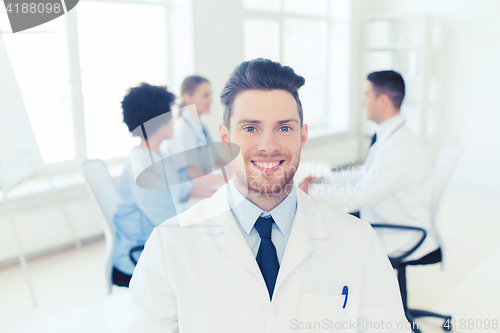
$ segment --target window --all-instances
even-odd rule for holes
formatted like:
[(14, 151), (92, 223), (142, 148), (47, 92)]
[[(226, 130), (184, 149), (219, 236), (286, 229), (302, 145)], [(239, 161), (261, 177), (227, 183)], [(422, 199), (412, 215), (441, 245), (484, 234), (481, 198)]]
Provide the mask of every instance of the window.
[[(96, 0), (87, 1), (82, 0), (72, 11), (47, 23), (20, 33), (12, 34), (4, 5), (0, 3), (0, 28), (13, 69), (20, 86), (25, 104), (44, 162), (48, 164), (59, 162), (69, 165), (74, 165), (88, 158), (112, 159), (126, 156), (134, 145), (138, 144), (138, 138), (133, 138), (122, 120), (121, 102), (128, 88), (143, 82), (165, 85), (177, 95), (182, 79), (194, 71), (191, 20), (185, 19), (191, 12), (191, 2), (183, 0)], [(112, 25), (108, 20), (113, 16)]]
[[(78, 24), (85, 123), (85, 131), (88, 157), (104, 159), (126, 156), (132, 147), (139, 142), (129, 134), (127, 126), (122, 122), (122, 111), (120, 103), (128, 88), (144, 81), (153, 84), (165, 84), (167, 80), (166, 63), (165, 26), (164, 11), (158, 6), (143, 6), (139, 5), (91, 2), (83, 2), (78, 5)], [(109, 17), (113, 17), (113, 24), (109, 25)]]
[(304, 120), (309, 126), (311, 137), (349, 131), (349, 72), (350, 62), (349, 58), (350, 22), (350, 0), (314, 0), (308, 1), (290, 0), (257, 1), (251, 0), (244, 0), (245, 15), (244, 30), (245, 60), (261, 57), (268, 58), (290, 66), (306, 79), (306, 85), (299, 91), (304, 110)]
[[(2, 35), (8, 55), (22, 93), (25, 106), (43, 159), (45, 163), (53, 163), (75, 158), (75, 151), (71, 97), (69, 86), (69, 76), (64, 19), (53, 20), (30, 30), (31, 33), (22, 32), (14, 34), (6, 32), (11, 30), (6, 11), (0, 9), (0, 27), (3, 31)], [(1, 7), (5, 8), (2, 3)]]

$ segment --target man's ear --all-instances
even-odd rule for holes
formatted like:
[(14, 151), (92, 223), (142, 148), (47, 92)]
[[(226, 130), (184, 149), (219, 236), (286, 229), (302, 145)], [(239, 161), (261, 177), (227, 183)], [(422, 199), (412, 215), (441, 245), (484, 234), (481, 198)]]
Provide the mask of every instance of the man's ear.
[(304, 146), (307, 141), (308, 137), (308, 128), (307, 124), (303, 124), (301, 128), (301, 148), (302, 150)]
[(229, 131), (227, 127), (224, 123), (221, 123), (219, 126), (219, 135), (220, 141), (224, 143), (223, 145), (227, 152), (231, 153), (231, 148), (229, 144)]
[(380, 96), (380, 99), (383, 107), (386, 108), (392, 105), (392, 102), (388, 95), (386, 93), (382, 93)]

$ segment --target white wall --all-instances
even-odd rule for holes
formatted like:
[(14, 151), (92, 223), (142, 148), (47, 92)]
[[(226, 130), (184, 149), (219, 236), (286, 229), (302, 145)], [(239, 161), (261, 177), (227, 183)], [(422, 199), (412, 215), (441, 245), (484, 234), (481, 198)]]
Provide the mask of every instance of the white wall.
[[(195, 66), (197, 74), (207, 77), (211, 82), (214, 101), (210, 114), (202, 118), (214, 140), (218, 140), (218, 131), (219, 125), (222, 121), (222, 107), (220, 103), (220, 93), (223, 88), (228, 77), (235, 67), (244, 60), (244, 38), (243, 23), (244, 17), (243, 0), (193, 0), (193, 14), (195, 57)], [(358, 158), (357, 138), (341, 136), (335, 140), (311, 140), (303, 150), (302, 159), (326, 161), (335, 164), (347, 163)], [(325, 155), (325, 148), (331, 153)], [(355, 124), (357, 120), (355, 116), (352, 120)], [(359, 104), (359, 99), (354, 102)]]
[(500, 163), (500, 108), (498, 95), (500, 90), (500, 19), (500, 1), (495, 0), (360, 0), (363, 16), (375, 14), (429, 14), (441, 21), (446, 38), (444, 51), (448, 57), (438, 63), (438, 69), (445, 73), (445, 81), (441, 114), (445, 119), (446, 126), (438, 129), (447, 140), (459, 140), (464, 146), (465, 152), (458, 164), (453, 180), (453, 186), (468, 191), (479, 193), (489, 193), (500, 198), (500, 176), (498, 170)]

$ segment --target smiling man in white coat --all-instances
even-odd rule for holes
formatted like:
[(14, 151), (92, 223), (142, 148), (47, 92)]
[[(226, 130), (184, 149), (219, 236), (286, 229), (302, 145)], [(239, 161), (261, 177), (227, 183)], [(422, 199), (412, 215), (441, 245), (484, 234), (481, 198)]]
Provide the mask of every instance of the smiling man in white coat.
[(299, 164), (301, 151), (307, 140), (307, 125), (303, 124), (303, 111), (297, 91), (306, 81), (289, 67), (263, 58), (241, 63), (231, 75), (221, 95), (225, 118), (219, 129), (221, 142), (240, 146), (239, 154), (233, 161), (234, 177), (212, 196), (156, 228), (147, 242), (131, 281), (130, 288), (134, 299), (142, 312), (142, 320), (133, 327), (133, 332), (229, 333), (292, 332), (411, 332), (404, 314), (395, 274), (373, 230), (369, 224), (306, 195), (293, 184), (293, 177)]
[[(427, 233), (424, 243), (405, 260), (418, 259), (438, 249), (438, 245), (431, 226), (432, 170), (430, 161), (418, 138), (413, 134), (400, 113), (400, 108), (405, 95), (405, 85), (402, 76), (394, 71), (380, 71), (368, 74), (363, 105), (367, 111), (367, 118), (377, 123), (376, 132), (372, 138), (371, 145), (363, 165), (360, 169), (334, 173), (325, 178), (323, 184), (312, 183), (316, 180), (313, 176), (307, 178), (299, 185), (305, 192), (316, 198), (343, 205), (358, 213), (358, 217), (370, 223), (385, 223), (423, 228)], [(412, 248), (422, 236), (420, 232), (381, 229), (377, 229), (377, 233), (388, 255), (397, 255)]]

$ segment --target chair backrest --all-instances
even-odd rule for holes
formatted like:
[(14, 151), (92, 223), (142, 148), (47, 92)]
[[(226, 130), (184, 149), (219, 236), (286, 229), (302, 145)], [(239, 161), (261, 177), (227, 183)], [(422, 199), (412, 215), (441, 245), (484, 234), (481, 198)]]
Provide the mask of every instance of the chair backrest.
[[(459, 158), (462, 154), (464, 149), (459, 143), (447, 142), (442, 147), (437, 159), (435, 166), (434, 165), (433, 180), (434, 184), (433, 193), (431, 204), (431, 219), (434, 229), (439, 236), (439, 228), (437, 216), (443, 195)], [(440, 239), (439, 241), (441, 246), (442, 246)]]
[(108, 293), (110, 293), (112, 285), (111, 280), (112, 264), (111, 260), (115, 239), (115, 230), (113, 222), (113, 217), (117, 210), (120, 199), (120, 193), (104, 162), (98, 159), (84, 161), (82, 164), (82, 169), (91, 196), (95, 201), (99, 208), (104, 220), (104, 231), (106, 243), (105, 256), (105, 273)]

